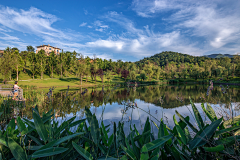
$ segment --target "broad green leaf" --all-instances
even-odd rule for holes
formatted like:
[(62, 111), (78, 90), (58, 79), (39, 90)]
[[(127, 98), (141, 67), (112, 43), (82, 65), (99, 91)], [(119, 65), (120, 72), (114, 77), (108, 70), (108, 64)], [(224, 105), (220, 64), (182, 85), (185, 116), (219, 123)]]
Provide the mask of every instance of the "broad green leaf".
[(130, 158), (134, 160), (138, 160), (137, 159), (133, 152), (125, 147), (121, 144), (121, 147)]
[(42, 147), (39, 149), (42, 150), (53, 147), (57, 140), (55, 140), (46, 144)]
[(224, 150), (224, 146), (223, 145), (219, 145), (215, 147), (203, 147), (205, 151), (210, 152), (219, 152)]
[(35, 111), (34, 109), (33, 111), (33, 116), (35, 127), (39, 135), (44, 142), (46, 142), (48, 138), (48, 134), (43, 122), (42, 121), (42, 120), (39, 116)]
[(125, 155), (121, 157), (120, 160), (128, 160), (127, 156)]
[(56, 146), (67, 140), (69, 140), (77, 136), (82, 135), (85, 133), (83, 132), (79, 132), (81, 133), (77, 133), (67, 136), (63, 137), (59, 139), (55, 142), (54, 146)]
[(22, 119), (25, 121), (25, 124), (26, 122), (28, 126), (30, 126), (35, 129), (35, 127), (34, 122), (31, 121), (25, 118)]
[(222, 121), (222, 117), (221, 119), (219, 119), (213, 122), (207, 127), (204, 129), (200, 135), (196, 136), (193, 140), (189, 142), (189, 148), (191, 149), (195, 149), (193, 148), (199, 147), (207, 143), (212, 136), (216, 131), (217, 127), (219, 126)]
[(18, 128), (22, 136), (27, 133), (27, 129), (25, 125), (19, 116), (18, 118), (17, 116), (17, 122)]
[(232, 119), (230, 119), (228, 120), (223, 122), (223, 124), (225, 127), (229, 125), (231, 125), (235, 123), (240, 121), (240, 115), (237, 116)]
[(64, 152), (68, 150), (68, 148), (56, 147), (53, 147), (45, 149), (35, 151), (32, 155), (32, 158), (36, 158), (45, 157), (56, 155)]
[(27, 149), (30, 150), (38, 150), (44, 146), (42, 145), (38, 146), (27, 146)]
[(4, 145), (4, 146), (8, 147), (6, 137), (3, 135), (1, 135), (0, 138), (0, 144)]
[(15, 119), (13, 119), (8, 123), (7, 127), (7, 131), (8, 137), (13, 135), (13, 134), (15, 130), (15, 125), (16, 127), (15, 123)]
[[(97, 160), (119, 160), (119, 159), (110, 156), (107, 156), (106, 157), (104, 156), (104, 157), (99, 158)], [(122, 157), (121, 160), (124, 160), (124, 158)], [(126, 157), (127, 158), (127, 157)], [(123, 158), (123, 159), (122, 158)], [(126, 159), (127, 160), (127, 159)]]
[(166, 136), (159, 138), (158, 139), (153, 141), (146, 144), (146, 146), (148, 150), (149, 151), (150, 151), (160, 146), (166, 142), (171, 138), (172, 138), (172, 135), (167, 135), (169, 136)]
[(213, 122), (213, 121), (217, 119), (214, 119), (217, 117), (215, 117), (210, 113), (208, 111), (204, 106), (204, 103), (202, 103), (201, 106), (203, 110), (209, 119)]
[[(151, 126), (149, 121), (149, 117), (148, 116), (145, 124), (144, 129), (142, 133), (143, 134), (147, 132), (151, 131)], [(149, 134), (145, 135), (143, 137), (143, 142), (145, 143), (149, 143), (150, 142), (150, 138)]]
[(187, 126), (184, 130), (185, 136), (186, 134), (187, 143), (192, 139), (190, 133), (188, 129), (188, 128)]
[(20, 160), (27, 160), (27, 156), (25, 152), (22, 147), (11, 138), (8, 138), (8, 147), (10, 148), (11, 152), (13, 155), (15, 159)]
[(240, 135), (240, 129), (238, 130), (234, 133), (235, 137), (236, 135)]
[(217, 120), (217, 117), (215, 112), (211, 106), (211, 105), (207, 103), (207, 110), (208, 112), (211, 116), (212, 117), (216, 120)]
[(36, 143), (39, 145), (43, 145), (43, 144), (40, 139), (37, 138), (33, 136), (29, 135), (26, 135), (29, 137)]
[(164, 124), (162, 120), (161, 118), (161, 120), (158, 133), (158, 138), (160, 138), (164, 136)]
[(176, 111), (178, 110), (175, 110), (176, 113), (180, 119), (184, 122), (196, 133), (198, 132), (198, 131), (190, 122), (185, 120), (183, 116)]
[(189, 96), (190, 103), (191, 103), (195, 118), (198, 125), (199, 129), (202, 129), (204, 127), (204, 123), (200, 114), (194, 103), (192, 101), (190, 97)]
[(78, 120), (73, 122), (69, 125), (69, 128), (73, 127), (79, 124), (80, 124), (86, 120), (87, 119), (80, 119), (82, 120)]
[(234, 132), (232, 131), (236, 130), (240, 128), (240, 126), (234, 126), (236, 127), (226, 128), (228, 129), (223, 129), (219, 131), (216, 132), (215, 136), (220, 136), (218, 135), (223, 134), (229, 132)]
[(96, 117), (94, 113), (93, 115), (87, 107), (85, 107), (85, 112), (89, 125), (91, 129), (91, 131), (90, 129), (91, 135), (95, 144), (98, 145), (100, 138), (99, 139), (100, 135), (100, 130), (97, 118)]
[(77, 150), (77, 152), (85, 158), (85, 159), (89, 160), (93, 160), (93, 158), (91, 154), (87, 151), (83, 149), (83, 148), (79, 146), (74, 142), (72, 142), (73, 147)]
[(219, 145), (223, 144), (221, 145), (231, 146), (237, 142), (235, 141), (240, 141), (240, 136), (230, 136), (232, 137), (223, 138), (219, 140), (218, 140), (215, 142)]
[(145, 145), (144, 145), (141, 150), (140, 160), (145, 160), (149, 159), (148, 151)]
[(70, 123), (73, 123), (71, 122), (75, 120), (74, 119), (77, 117), (75, 116), (70, 119), (62, 123), (57, 129), (55, 133), (55, 135), (57, 135), (61, 132), (66, 128), (68, 127)]
[(175, 125), (176, 128), (178, 133), (178, 136), (182, 142), (186, 145), (187, 143), (186, 137), (183, 130), (182, 129), (179, 125), (176, 119), (175, 115), (173, 115), (173, 118)]

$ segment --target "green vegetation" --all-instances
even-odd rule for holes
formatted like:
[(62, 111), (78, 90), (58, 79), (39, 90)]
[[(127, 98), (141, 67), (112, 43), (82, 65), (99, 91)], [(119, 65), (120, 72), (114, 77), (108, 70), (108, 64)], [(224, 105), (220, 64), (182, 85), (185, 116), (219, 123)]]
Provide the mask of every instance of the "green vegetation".
[[(36, 55), (31, 48), (31, 46), (27, 46), (27, 51), (20, 51), (15, 48), (7, 48), (4, 53), (0, 58), (0, 79), (5, 83), (10, 80), (28, 80), (30, 81), (19, 83), (25, 85), (27, 84), (42, 87), (47, 84), (43, 81), (47, 78), (47, 82), (52, 85), (54, 82), (56, 86), (72, 86), (81, 85), (88, 86), (94, 83), (98, 85), (107, 81), (110, 83), (122, 83), (126, 81), (151, 82), (151, 81), (156, 82), (164, 80), (171, 83), (186, 82), (196, 82), (200, 81), (204, 83), (208, 82), (209, 79), (220, 82), (224, 82), (239, 83), (240, 73), (240, 56), (233, 56), (232, 58), (226, 57), (216, 59), (204, 57), (196, 57), (175, 52), (163, 52), (136, 62), (124, 62), (120, 60), (113, 62), (111, 59), (109, 60), (97, 58), (91, 59), (75, 52), (62, 52), (58, 55), (55, 55), (53, 51), (47, 56), (42, 49)], [(64, 83), (66, 78), (70, 78), (68, 84)], [(49, 80), (49, 78), (62, 78), (58, 80)], [(32, 80), (30, 79), (42, 79), (38, 82)]]
[[(86, 107), (85, 110), (86, 119), (75, 120), (76, 116), (60, 124), (54, 118), (54, 114), (51, 109), (49, 112), (40, 114), (38, 107), (32, 109), (33, 122), (25, 118), (16, 117), (16, 122), (13, 118), (8, 124), (6, 130), (0, 131), (1, 159), (9, 159), (14, 158), (18, 160), (31, 159), (76, 159), (104, 159), (108, 158), (117, 159), (203, 159), (222, 159), (237, 158), (239, 153), (239, 135), (240, 125), (239, 116), (226, 120), (222, 118), (217, 118), (216, 114), (209, 104), (205, 107), (203, 102), (202, 107), (205, 116), (209, 118), (210, 123), (204, 122), (198, 110), (194, 104), (190, 99), (195, 119), (197, 126), (190, 122), (189, 117), (184, 117), (176, 111), (176, 115), (181, 120), (178, 120), (174, 114), (173, 118), (175, 125), (171, 130), (163, 121), (159, 121), (160, 125), (155, 124), (154, 122), (147, 119), (142, 133), (137, 130), (136, 127), (130, 128), (130, 135), (124, 134), (124, 123), (120, 122), (105, 126), (102, 122), (97, 120), (95, 115)], [(151, 129), (151, 122), (159, 129), (156, 138)], [(138, 107), (134, 104), (128, 104), (128, 107), (133, 108)]]

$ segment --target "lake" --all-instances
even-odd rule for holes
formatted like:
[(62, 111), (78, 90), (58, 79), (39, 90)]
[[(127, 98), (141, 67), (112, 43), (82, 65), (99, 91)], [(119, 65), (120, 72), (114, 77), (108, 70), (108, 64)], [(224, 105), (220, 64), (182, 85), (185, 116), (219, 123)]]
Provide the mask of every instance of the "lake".
[[(154, 125), (155, 122), (158, 126), (161, 119), (171, 128), (174, 125), (173, 120), (173, 116), (176, 110), (184, 116), (189, 116), (191, 121), (193, 121), (191, 105), (190, 106), (189, 96), (191, 98), (201, 113), (203, 113), (201, 107), (201, 103), (210, 103), (219, 117), (223, 116), (227, 119), (231, 116), (229, 108), (233, 110), (235, 115), (239, 115), (240, 90), (238, 86), (214, 86), (207, 96), (208, 85), (181, 85), (177, 86), (169, 85), (152, 85), (148, 86), (141, 86), (135, 87), (131, 86), (127, 87), (121, 87), (117, 86), (113, 87), (89, 88), (52, 89), (48, 91), (28, 91), (24, 93), (25, 98), (27, 99), (26, 106), (15, 110), (13, 114), (17, 114), (21, 117), (32, 119), (32, 112), (31, 110), (32, 106), (39, 105), (39, 112), (45, 112), (53, 109), (55, 113), (55, 117), (60, 123), (65, 120), (77, 116), (76, 120), (84, 118), (84, 110), (85, 106), (88, 106), (92, 112), (96, 114), (96, 116), (99, 120), (103, 120), (104, 124), (113, 124), (113, 122), (124, 121), (126, 131), (129, 131), (129, 125), (135, 125), (137, 129), (141, 131), (144, 127), (145, 122), (148, 116), (149, 117), (152, 125), (153, 131), (157, 129)], [(207, 121), (209, 120), (205, 117), (203, 117)]]

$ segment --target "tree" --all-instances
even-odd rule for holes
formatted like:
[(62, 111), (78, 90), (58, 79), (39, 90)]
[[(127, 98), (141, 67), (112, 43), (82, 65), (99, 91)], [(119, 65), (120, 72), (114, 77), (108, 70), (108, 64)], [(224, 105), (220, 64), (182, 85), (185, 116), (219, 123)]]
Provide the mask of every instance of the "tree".
[(13, 52), (11, 48), (9, 47), (8, 46), (5, 50), (1, 59), (2, 59), (0, 67), (0, 70), (2, 74), (4, 77), (4, 81), (5, 81), (9, 78), (11, 81), (11, 77), (13, 66), (13, 56), (12, 52)]
[(136, 75), (135, 71), (130, 71), (129, 76), (131, 80), (136, 80)]
[(91, 67), (91, 76), (93, 81), (93, 77), (95, 80), (95, 84), (96, 82), (96, 78), (98, 71), (99, 68), (98, 67), (97, 63), (94, 62)]
[(126, 79), (128, 76), (129, 75), (129, 71), (125, 70), (124, 70), (121, 72), (122, 78), (123, 76), (126, 82)]
[(35, 52), (34, 46), (33, 48), (30, 44), (30, 46), (27, 46), (27, 50), (30, 54), (30, 52)]
[(121, 68), (118, 68), (117, 71), (118, 76), (120, 77), (120, 74), (122, 70)]
[(105, 73), (105, 77), (108, 79), (108, 83), (111, 79), (111, 71), (107, 70)]
[(26, 73), (27, 63), (27, 61), (29, 61), (28, 57), (29, 53), (30, 52), (25, 51), (21, 51), (20, 55), (22, 58), (24, 62), (24, 68), (23, 69), (24, 73)]
[(46, 58), (45, 51), (44, 50), (40, 50), (37, 54), (37, 63), (38, 63), (41, 75), (41, 79), (43, 79), (43, 75), (45, 71), (46, 67)]
[(143, 69), (140, 75), (140, 78), (142, 81), (146, 79), (147, 78), (144, 70)]
[(60, 51), (57, 61), (58, 61), (58, 64), (60, 64), (60, 73), (62, 79), (63, 73), (63, 66), (64, 60), (64, 56), (63, 49), (61, 53)]
[(80, 82), (82, 86), (82, 79), (86, 71), (87, 67), (87, 65), (82, 61), (83, 62), (78, 62), (78, 68), (77, 72), (80, 77)]
[(57, 62), (56, 57), (54, 51), (52, 51), (48, 57), (48, 64), (51, 75), (51, 78), (53, 78), (53, 72), (56, 65), (56, 60)]
[(14, 68), (16, 72), (17, 77), (16, 78), (18, 82), (19, 79), (19, 68), (22, 67), (23, 63), (23, 61), (20, 55), (19, 56), (19, 51), (18, 50), (14, 50), (13, 52), (12, 61), (13, 59)]
[(103, 84), (104, 74), (103, 69), (98, 69), (98, 74), (101, 79), (101, 80)]
[(36, 65), (37, 63), (36, 54), (33, 52), (31, 52), (28, 56), (28, 57), (30, 64), (29, 68), (30, 68), (33, 78), (33, 80), (36, 73), (37, 69)]

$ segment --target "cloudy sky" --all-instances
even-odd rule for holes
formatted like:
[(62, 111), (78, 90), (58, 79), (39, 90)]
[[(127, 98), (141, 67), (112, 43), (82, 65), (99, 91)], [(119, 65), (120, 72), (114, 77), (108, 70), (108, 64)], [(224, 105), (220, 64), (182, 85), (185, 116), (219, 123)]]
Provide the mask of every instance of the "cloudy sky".
[(238, 0), (172, 0), (122, 0), (68, 1), (53, 0), (49, 1), (18, 0), (0, 1), (0, 49), (4, 49), (7, 47), (17, 47), (21, 50), (26, 50), (26, 46), (31, 45), (35, 47), (42, 44), (48, 44), (59, 47), (67, 51), (76, 51), (92, 58), (94, 53), (99, 58), (128, 61), (136, 61), (144, 57), (147, 57), (163, 51), (174, 51), (197, 56), (216, 53), (229, 54), (235, 54), (240, 52), (240, 1)]

